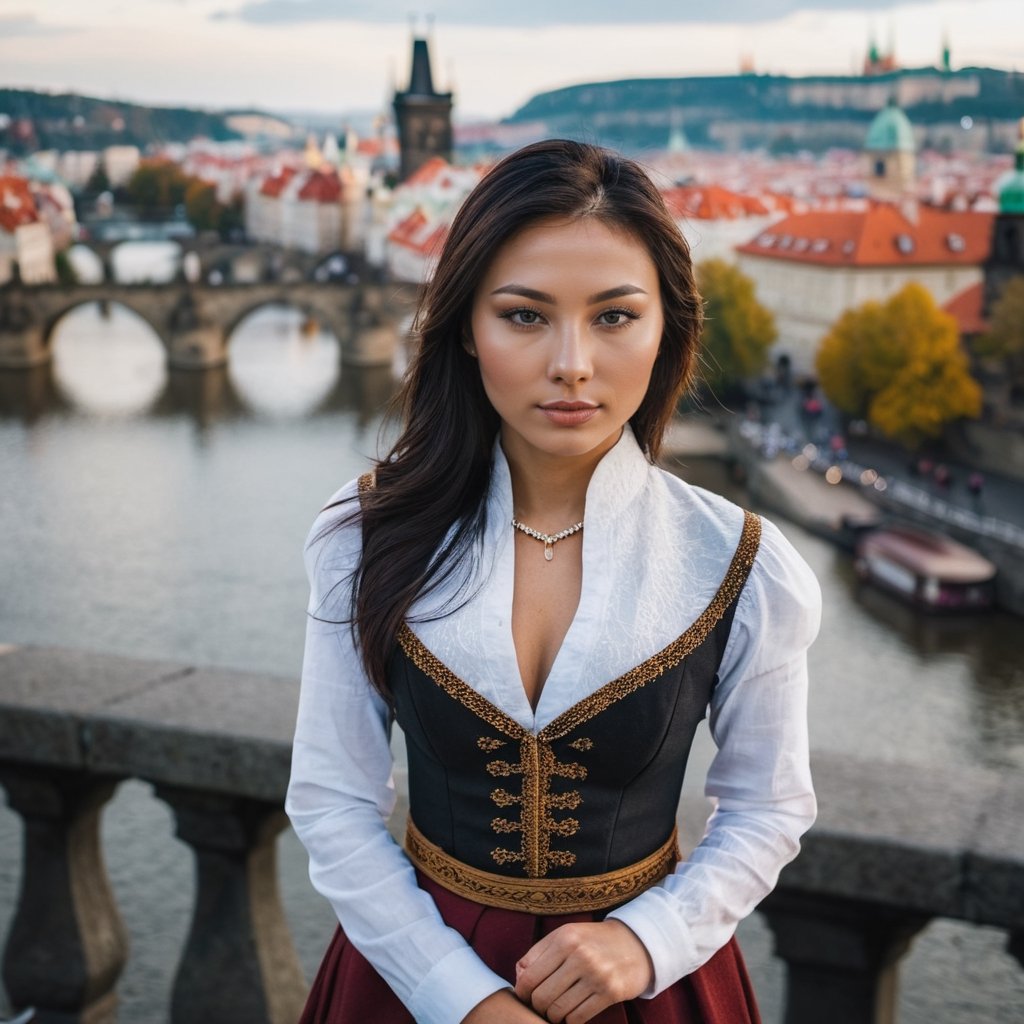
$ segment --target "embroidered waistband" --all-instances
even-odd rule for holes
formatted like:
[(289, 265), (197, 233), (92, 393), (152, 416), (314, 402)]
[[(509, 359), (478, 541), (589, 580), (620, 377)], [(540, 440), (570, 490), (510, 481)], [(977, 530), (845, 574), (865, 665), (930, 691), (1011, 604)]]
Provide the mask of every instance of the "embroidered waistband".
[(523, 912), (558, 915), (608, 909), (635, 897), (668, 874), (680, 859), (676, 829), (662, 846), (644, 859), (624, 868), (602, 874), (565, 878), (519, 878), (496, 874), (472, 867), (454, 858), (421, 834), (410, 817), (407, 823), (405, 849), (413, 864), (434, 881), (456, 894), (484, 905)]

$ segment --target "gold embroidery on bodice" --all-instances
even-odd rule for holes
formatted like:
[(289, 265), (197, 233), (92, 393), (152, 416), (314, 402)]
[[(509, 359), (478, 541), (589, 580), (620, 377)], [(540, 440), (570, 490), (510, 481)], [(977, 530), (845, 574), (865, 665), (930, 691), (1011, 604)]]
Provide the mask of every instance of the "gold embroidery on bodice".
[[(519, 807), (519, 817), (497, 816), (490, 822), (497, 835), (520, 834), (519, 850), (498, 845), (490, 854), (497, 864), (522, 863), (529, 878), (543, 878), (551, 867), (571, 867), (577, 858), (571, 851), (552, 848), (553, 837), (567, 838), (576, 834), (581, 826), (577, 817), (554, 817), (553, 811), (575, 811), (583, 801), (579, 791), (572, 789), (552, 792), (553, 780), (585, 780), (588, 768), (582, 763), (557, 758), (552, 744), (572, 733), (604, 710), (670, 670), (705, 641), (740, 592), (752, 566), (759, 544), (761, 528), (759, 516), (745, 511), (741, 538), (721, 585), (706, 609), (682, 635), (647, 660), (573, 705), (534, 735), (456, 676), (404, 623), (398, 631), (398, 642), (414, 666), (501, 736), (481, 736), (476, 740), (479, 750), (494, 754), (511, 740), (519, 744), (518, 761), (507, 757), (490, 760), (483, 767), (492, 777), (506, 779), (521, 778), (518, 794), (513, 785), (495, 788), (490, 795), (497, 808)], [(565, 745), (582, 755), (594, 749), (594, 741), (582, 736)]]

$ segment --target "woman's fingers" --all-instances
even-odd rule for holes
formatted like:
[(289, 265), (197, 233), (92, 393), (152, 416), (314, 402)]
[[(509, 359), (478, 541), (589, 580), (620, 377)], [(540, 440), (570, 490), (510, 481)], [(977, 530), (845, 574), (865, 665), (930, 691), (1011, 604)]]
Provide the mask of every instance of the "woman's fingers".
[(584, 1024), (611, 1004), (610, 1000), (589, 991), (582, 981), (578, 981), (556, 999), (543, 1011), (536, 1007), (552, 1024)]
[(653, 968), (645, 947), (627, 926), (614, 921), (567, 924), (555, 930), (532, 947), (517, 964), (516, 995), (555, 1024), (583, 1024), (609, 1005), (635, 997), (647, 988), (653, 976)]

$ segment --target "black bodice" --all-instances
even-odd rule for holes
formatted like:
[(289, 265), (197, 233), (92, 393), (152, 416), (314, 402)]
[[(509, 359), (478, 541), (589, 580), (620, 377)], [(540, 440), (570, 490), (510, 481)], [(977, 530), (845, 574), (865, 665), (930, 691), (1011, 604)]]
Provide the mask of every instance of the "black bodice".
[(426, 838), (458, 861), (481, 870), (518, 877), (575, 877), (616, 871), (647, 857), (672, 835), (684, 773), (694, 733), (710, 702), (738, 598), (756, 551), (759, 521), (748, 514), (744, 537), (725, 581), (708, 610), (675, 642), (623, 676), (603, 686), (533, 735), (455, 676), (404, 626), (388, 672), (397, 719), (407, 738), (411, 819)]

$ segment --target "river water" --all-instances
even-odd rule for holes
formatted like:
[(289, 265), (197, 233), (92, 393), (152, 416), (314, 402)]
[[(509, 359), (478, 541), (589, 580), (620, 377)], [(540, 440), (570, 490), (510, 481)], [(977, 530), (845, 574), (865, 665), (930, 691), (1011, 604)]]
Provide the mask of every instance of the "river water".
[[(339, 370), (337, 342), (284, 308), (267, 308), (244, 321), (231, 340), (229, 367), (204, 374), (168, 373), (159, 342), (144, 323), (124, 309), (84, 306), (67, 315), (56, 330), (53, 367), (36, 374), (0, 375), (0, 643), (50, 644), (297, 676), (300, 668), (306, 594), (300, 548), (317, 509), (340, 484), (362, 471), (378, 443), (379, 411), (393, 384), (390, 370)], [(970, 620), (929, 620), (857, 584), (847, 556), (798, 528), (780, 523), (822, 582), (825, 609), (821, 635), (811, 652), (813, 749), (916, 764), (965, 763), (1024, 771), (1024, 676), (1017, 620), (998, 614)], [(158, 1024), (153, 993), (165, 993), (188, 921), (189, 855), (171, 836), (170, 816), (141, 783), (128, 783), (106, 811), (104, 834), (115, 889), (134, 935), (135, 953), (122, 984), (126, 1021)], [(1003, 935), (942, 922), (929, 927), (905, 963), (901, 1022), (969, 1021), (982, 1024), (1010, 1021), (1024, 1004), (1024, 971), (1001, 950)], [(316, 963), (330, 919), (305, 882), (302, 853), (289, 835), (281, 841), (283, 885), (300, 952), (309, 971)], [(12, 813), (0, 809), (0, 931), (6, 931), (17, 882), (20, 827)], [(769, 1024), (778, 1014), (779, 971), (757, 918), (745, 929)], [(718, 465), (695, 463), (684, 471), (688, 478), (742, 500)], [(695, 757), (709, 756), (706, 739)]]

